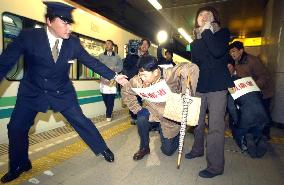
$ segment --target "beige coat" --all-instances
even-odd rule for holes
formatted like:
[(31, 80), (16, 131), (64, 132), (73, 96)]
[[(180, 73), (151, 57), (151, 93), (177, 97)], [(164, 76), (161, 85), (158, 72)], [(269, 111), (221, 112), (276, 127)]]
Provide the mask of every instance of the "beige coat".
[[(199, 75), (199, 69), (196, 64), (190, 63), (183, 63), (171, 68), (165, 69), (164, 68), (162, 77), (166, 82), (172, 92), (179, 93), (185, 92), (187, 85), (187, 80), (188, 74), (190, 74), (192, 90), (193, 93), (195, 93)], [(175, 123), (162, 117), (163, 115), (165, 103), (157, 103), (149, 102), (143, 99), (143, 106), (149, 110), (150, 114), (149, 121), (152, 122), (160, 122), (163, 134), (165, 138), (173, 138), (178, 134), (181, 126)], [(140, 110), (142, 109), (137, 100), (136, 96), (137, 94), (130, 88), (142, 88), (142, 81), (137, 74), (131, 79), (129, 83), (122, 88), (122, 98), (124, 102), (132, 112), (136, 114)]]

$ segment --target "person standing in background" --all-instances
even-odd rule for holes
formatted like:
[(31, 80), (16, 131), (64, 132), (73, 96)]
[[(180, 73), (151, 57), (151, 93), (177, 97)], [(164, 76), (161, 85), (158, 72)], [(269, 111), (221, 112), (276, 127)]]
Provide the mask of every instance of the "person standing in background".
[(173, 60), (173, 52), (169, 50), (168, 49), (165, 53), (165, 57), (164, 58), (162, 54), (162, 50), (161, 46), (158, 46), (157, 51), (157, 56), (159, 64), (160, 65), (169, 65), (174, 66), (176, 65)]
[(224, 144), (225, 140), (224, 136), (225, 128), (225, 123), (224, 119), (227, 101), (227, 88), (234, 86), (228, 70), (227, 65), (229, 57), (228, 51), (228, 47), (230, 39), (230, 34), (228, 29), (220, 27), (220, 19), (217, 11), (214, 7), (208, 6), (198, 9), (195, 21), (195, 40), (191, 43), (192, 53), (192, 62), (196, 64), (200, 68), (199, 80), (198, 80), (196, 96), (201, 97), (201, 107), (198, 125), (194, 131), (194, 143), (191, 152), (185, 155), (186, 159), (191, 159), (203, 156), (204, 154), (205, 121), (206, 111), (208, 108), (209, 116), (209, 129), (206, 141), (206, 152), (207, 168), (199, 172), (199, 176), (205, 178), (211, 178), (223, 174), (225, 161), (224, 156)]
[[(100, 87), (100, 91), (102, 95), (104, 103), (106, 107), (106, 120), (110, 122), (112, 119), (112, 114), (114, 106), (115, 97), (117, 92), (117, 84), (112, 80), (110, 81), (102, 77), (101, 78)], [(100, 54), (98, 58), (100, 61), (112, 70), (117, 73), (121, 73), (123, 66), (121, 59), (118, 54), (113, 51), (113, 44), (114, 44), (112, 40), (107, 40), (105, 43), (105, 52)]]

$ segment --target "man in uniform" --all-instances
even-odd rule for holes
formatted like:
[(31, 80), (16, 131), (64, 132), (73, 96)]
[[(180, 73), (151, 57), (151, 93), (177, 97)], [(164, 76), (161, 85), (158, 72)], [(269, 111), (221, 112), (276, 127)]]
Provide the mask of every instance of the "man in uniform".
[(32, 167), (28, 154), (28, 148), (29, 144), (28, 137), (28, 133), (38, 112), (45, 112), (49, 109), (53, 109), (56, 112), (60, 112), (69, 122), (96, 155), (102, 154), (106, 161), (110, 162), (114, 161), (114, 156), (108, 147), (92, 121), (84, 115), (78, 103), (75, 90), (69, 78), (70, 60), (77, 59), (85, 65), (107, 79), (114, 79), (119, 83), (123, 85), (127, 82), (126, 76), (116, 74), (96, 59), (90, 56), (82, 46), (79, 39), (70, 35), (71, 31), (71, 23), (73, 23), (71, 13), (74, 8), (68, 5), (57, 2), (45, 2), (47, 7), (46, 20), (47, 28), (34, 29), (22, 31), (18, 37), (14, 40), (0, 56), (0, 79), (2, 79), (15, 64), (23, 53), (26, 60), (26, 70), (19, 86), (16, 104), (8, 125), (9, 151), (9, 171), (1, 179), (2, 183), (10, 182), (20, 176), (22, 172), (29, 171)]

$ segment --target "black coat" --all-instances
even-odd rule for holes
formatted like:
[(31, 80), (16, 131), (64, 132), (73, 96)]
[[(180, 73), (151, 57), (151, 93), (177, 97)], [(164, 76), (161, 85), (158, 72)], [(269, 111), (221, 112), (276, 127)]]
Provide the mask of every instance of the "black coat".
[(138, 74), (138, 69), (137, 65), (139, 58), (139, 56), (137, 55), (127, 54), (127, 55), (123, 62), (123, 68), (122, 73), (128, 77), (128, 81), (129, 80), (134, 77), (134, 76)]
[(55, 63), (52, 57), (51, 51), (46, 31), (43, 27), (40, 29), (34, 29), (22, 31), (18, 37), (4, 50), (0, 57), (0, 81), (15, 64), (22, 53), (24, 55), (26, 68), (23, 78), (20, 83), (18, 91), (17, 102), (20, 101), (29, 108), (36, 111), (43, 112), (51, 108), (55, 111), (61, 111), (71, 107), (75, 104), (78, 104), (76, 93), (71, 81), (69, 78), (69, 72), (71, 64), (68, 61), (76, 59), (100, 75), (107, 79), (110, 79), (114, 77), (115, 73), (96, 59), (87, 53), (80, 43), (79, 38), (72, 36), (68, 39), (63, 40), (59, 56), (57, 62)]
[(228, 29), (222, 28), (214, 34), (208, 29), (207, 29), (201, 34), (202, 38), (200, 39), (196, 39), (191, 43), (192, 53), (192, 62), (198, 65), (200, 71), (198, 83), (197, 88), (197, 92), (203, 93), (212, 92), (223, 90), (233, 86), (233, 83), (230, 76), (227, 66), (228, 61), (229, 57), (228, 50), (228, 46), (230, 38), (230, 34)]
[(158, 47), (157, 52), (157, 56), (159, 65), (170, 65), (170, 64), (174, 66), (177, 65), (173, 62), (172, 58), (171, 60), (167, 60), (165, 59), (167, 58), (163, 57), (162, 52), (162, 48), (160, 47)]

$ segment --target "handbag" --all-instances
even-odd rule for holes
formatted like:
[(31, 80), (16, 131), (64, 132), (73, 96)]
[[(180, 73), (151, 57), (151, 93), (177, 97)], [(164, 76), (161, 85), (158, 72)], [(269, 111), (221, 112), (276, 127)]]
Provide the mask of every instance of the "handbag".
[[(170, 92), (172, 93), (169, 93), (166, 99), (166, 103), (163, 115), (163, 117), (177, 122), (181, 122), (182, 121), (183, 101), (182, 94), (180, 93), (176, 93)], [(201, 98), (199, 97), (190, 96), (189, 99), (187, 119), (187, 125), (191, 126), (195, 126), (198, 125), (199, 116), (200, 112), (201, 104)], [(189, 89), (192, 90), (190, 78), (190, 74), (189, 73), (187, 80), (187, 88), (191, 88)], [(180, 78), (180, 74), (178, 74), (179, 76)], [(191, 90), (191, 94), (193, 94), (192, 92)]]

